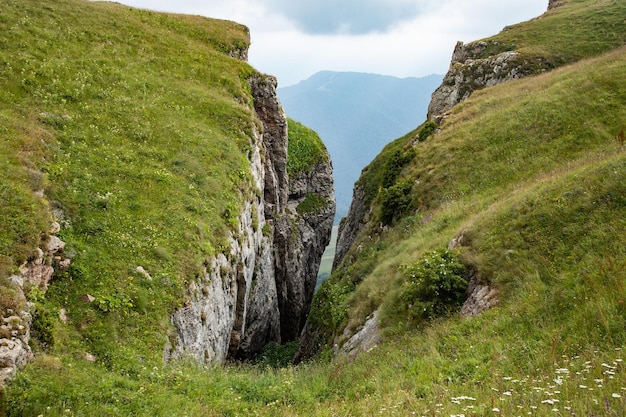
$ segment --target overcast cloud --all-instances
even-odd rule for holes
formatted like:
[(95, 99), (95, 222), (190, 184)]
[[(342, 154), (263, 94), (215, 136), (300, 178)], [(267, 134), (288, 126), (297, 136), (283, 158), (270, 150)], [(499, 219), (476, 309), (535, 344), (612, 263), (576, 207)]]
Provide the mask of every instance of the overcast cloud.
[(537, 17), (547, 10), (548, 0), (234, 0), (117, 0), (124, 4), (155, 10), (193, 14), (236, 21), (250, 27), (252, 42), (249, 57), (250, 63), (259, 70), (277, 76), (280, 86), (294, 84), (321, 70), (368, 72), (401, 77), (446, 73), (454, 46), (457, 41), (467, 42), (496, 34), (505, 26)]

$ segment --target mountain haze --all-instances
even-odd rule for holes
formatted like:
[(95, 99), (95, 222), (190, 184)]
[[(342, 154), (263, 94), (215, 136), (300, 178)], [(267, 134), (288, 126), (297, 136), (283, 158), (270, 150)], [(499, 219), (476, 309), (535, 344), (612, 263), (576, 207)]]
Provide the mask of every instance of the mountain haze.
[(320, 136), (329, 150), (333, 163), (337, 204), (337, 219), (346, 215), (349, 207), (354, 183), (365, 165), (391, 140), (411, 130), (424, 119), (432, 93), (441, 82), (442, 76), (435, 75), (419, 78), (403, 78), (363, 73), (322, 71), (295, 85), (278, 88), (278, 95), (284, 108), (288, 115), (314, 129)]

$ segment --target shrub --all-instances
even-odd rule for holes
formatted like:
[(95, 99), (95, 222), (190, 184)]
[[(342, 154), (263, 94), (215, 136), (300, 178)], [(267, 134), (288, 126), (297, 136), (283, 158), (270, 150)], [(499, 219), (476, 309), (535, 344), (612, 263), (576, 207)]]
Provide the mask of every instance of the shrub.
[(420, 131), (418, 135), (418, 140), (421, 142), (425, 140), (435, 132), (438, 128), (439, 127), (435, 122), (431, 121), (426, 121), (428, 122), (425, 122)]
[(387, 188), (392, 186), (402, 170), (413, 158), (415, 155), (415, 150), (412, 148), (405, 152), (399, 149), (393, 152), (385, 164), (383, 172), (382, 187)]
[(388, 188), (383, 191), (381, 199), (381, 210), (380, 219), (383, 224), (387, 225), (391, 224), (394, 219), (410, 210), (412, 206), (410, 195), (412, 184), (411, 180), (405, 180)]
[(31, 342), (37, 345), (44, 350), (54, 347), (55, 342), (54, 333), (56, 318), (59, 315), (57, 311), (43, 302), (36, 302), (33, 311), (31, 327)]
[(414, 264), (400, 266), (404, 273), (404, 282), (393, 296), (389, 306), (389, 313), (398, 316), (404, 316), (410, 322), (418, 323), (448, 314), (461, 306), (464, 300), (468, 282), (468, 272), (465, 266), (460, 263), (456, 254), (446, 249), (439, 249), (426, 254)]

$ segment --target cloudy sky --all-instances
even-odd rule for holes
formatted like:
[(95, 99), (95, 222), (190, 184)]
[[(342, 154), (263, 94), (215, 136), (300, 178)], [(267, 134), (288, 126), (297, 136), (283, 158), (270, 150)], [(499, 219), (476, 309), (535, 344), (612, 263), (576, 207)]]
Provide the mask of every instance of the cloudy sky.
[(294, 84), (321, 70), (368, 72), (403, 77), (446, 73), (456, 41), (468, 42), (498, 33), (505, 26), (537, 17), (547, 9), (548, 0), (117, 0), (126, 5), (156, 10), (200, 15), (236, 21), (247, 25), (251, 30), (252, 44), (249, 55), (249, 62), (260, 71), (277, 76), (280, 87)]

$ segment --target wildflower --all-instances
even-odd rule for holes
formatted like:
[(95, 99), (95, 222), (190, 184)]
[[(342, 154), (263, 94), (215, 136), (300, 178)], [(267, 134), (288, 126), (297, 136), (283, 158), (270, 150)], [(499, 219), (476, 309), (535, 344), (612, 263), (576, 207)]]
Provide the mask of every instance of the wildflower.
[(615, 398), (621, 398), (621, 395), (617, 393), (612, 393), (612, 397)]
[(497, 408), (495, 407), (491, 410), (494, 412), (500, 413), (499, 412), (501, 411)]
[(579, 388), (582, 389), (587, 389), (587, 386), (583, 385), (579, 385)]
[(507, 391), (502, 394), (506, 396), (510, 396), (513, 394), (509, 391)]

